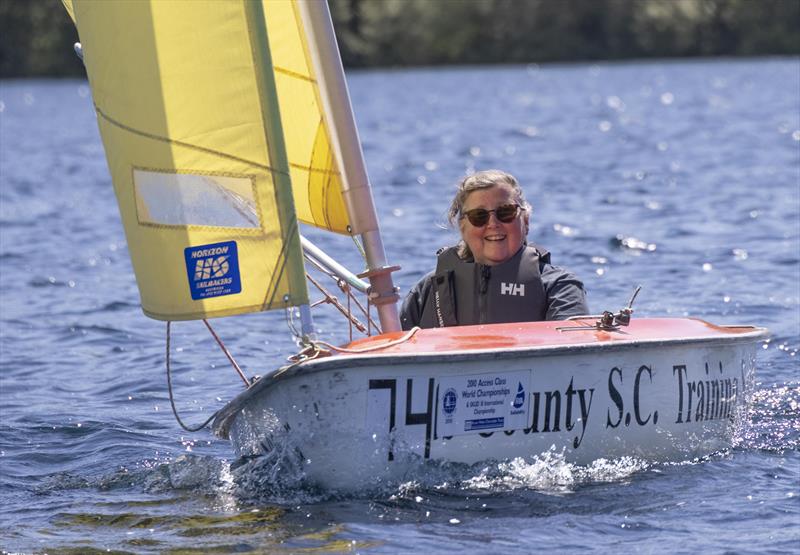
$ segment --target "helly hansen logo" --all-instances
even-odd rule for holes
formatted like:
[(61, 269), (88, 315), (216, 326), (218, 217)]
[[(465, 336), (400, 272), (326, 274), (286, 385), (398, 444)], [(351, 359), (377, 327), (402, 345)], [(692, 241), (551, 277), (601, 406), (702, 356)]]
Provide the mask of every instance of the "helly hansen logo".
[(525, 296), (525, 284), (509, 283), (501, 282), (501, 295), (521, 296)]

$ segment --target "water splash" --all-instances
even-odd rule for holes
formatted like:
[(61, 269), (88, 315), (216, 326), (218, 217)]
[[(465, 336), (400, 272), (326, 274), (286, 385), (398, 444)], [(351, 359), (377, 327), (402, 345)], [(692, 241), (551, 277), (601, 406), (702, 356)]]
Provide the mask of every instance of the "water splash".
[(306, 460), (290, 434), (274, 435), (263, 448), (261, 455), (241, 458), (231, 465), (231, 470), (235, 495), (241, 501), (248, 503), (266, 502), (279, 504), (310, 503), (319, 501), (327, 497), (317, 486), (308, 480), (305, 470)]
[(616, 482), (627, 479), (634, 474), (648, 469), (650, 465), (646, 462), (632, 457), (624, 457), (616, 460), (598, 459), (585, 466), (578, 465), (567, 462), (563, 450), (559, 452), (553, 446), (549, 451), (532, 457), (529, 462), (522, 458), (516, 458), (510, 461), (499, 463), (495, 466), (485, 467), (480, 474), (463, 482), (465, 490), (481, 490), (493, 492), (508, 492), (523, 488), (550, 494), (562, 494), (571, 492), (581, 485), (602, 482)]

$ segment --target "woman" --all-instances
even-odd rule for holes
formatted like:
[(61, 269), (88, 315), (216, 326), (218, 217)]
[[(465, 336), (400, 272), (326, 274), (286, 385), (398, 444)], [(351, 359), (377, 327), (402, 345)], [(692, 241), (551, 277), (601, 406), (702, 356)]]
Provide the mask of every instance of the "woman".
[(582, 283), (570, 272), (551, 265), (549, 252), (526, 241), (531, 207), (526, 201), (522, 190), (513, 175), (497, 170), (489, 170), (473, 174), (462, 180), (449, 210), (450, 225), (458, 224), (462, 239), (457, 246), (443, 249), (438, 252), (436, 270), (423, 278), (411, 291), (403, 303), (400, 319), (404, 330), (418, 326), (423, 328), (492, 323), (550, 320), (560, 320), (589, 313)]

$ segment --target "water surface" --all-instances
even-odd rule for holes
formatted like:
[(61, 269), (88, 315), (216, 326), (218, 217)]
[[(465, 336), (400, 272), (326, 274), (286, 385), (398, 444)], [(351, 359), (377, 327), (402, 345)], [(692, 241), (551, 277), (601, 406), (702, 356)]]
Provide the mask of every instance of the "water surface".
[[(499, 167), (519, 177), (534, 208), (530, 237), (585, 280), (592, 310), (619, 309), (641, 283), (635, 316), (689, 315), (725, 324), (756, 324), (770, 328), (773, 337), (761, 349), (752, 411), (732, 450), (704, 459), (666, 465), (629, 459), (573, 467), (554, 452), (469, 467), (429, 464), (407, 482), (368, 492), (331, 493), (291, 479), (290, 472), (237, 466), (229, 444), (204, 431), (193, 435), (182, 431), (171, 416), (164, 375), (164, 324), (143, 317), (86, 82), (80, 81), (2, 81), (0, 92), (0, 548), (12, 552), (362, 552), (528, 553), (532, 550), (796, 552), (800, 543), (800, 380), (797, 351), (800, 346), (800, 62), (796, 59), (744, 60), (360, 72), (348, 76), (390, 261), (403, 266), (395, 280), (405, 290), (434, 265), (434, 251), (453, 242), (454, 232), (440, 227), (456, 180), (468, 170)], [(241, 383), (199, 323), (177, 324), (172, 349), (178, 409), (186, 421), (199, 423), (241, 390)], [(281, 312), (214, 321), (216, 327), (248, 374), (259, 374), (282, 364), (294, 347)], [(351, 266), (361, 266), (350, 239), (325, 237), (309, 229), (308, 234)], [(325, 309), (315, 316), (323, 338), (333, 342), (347, 341), (346, 325)]]

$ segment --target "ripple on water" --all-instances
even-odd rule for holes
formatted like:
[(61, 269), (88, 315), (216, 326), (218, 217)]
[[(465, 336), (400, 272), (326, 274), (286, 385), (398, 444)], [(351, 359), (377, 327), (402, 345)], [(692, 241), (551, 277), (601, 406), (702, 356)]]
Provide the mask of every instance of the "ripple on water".
[(616, 247), (624, 250), (646, 252), (654, 252), (657, 248), (656, 243), (649, 243), (635, 237), (618, 234), (614, 238), (610, 239), (609, 243), (612, 247)]
[(735, 446), (740, 449), (751, 450), (760, 450), (779, 453), (800, 449), (800, 420), (798, 416), (800, 412), (800, 385), (794, 384), (777, 385), (770, 388), (758, 389), (754, 393), (747, 424), (740, 430), (735, 439)]
[[(439, 229), (456, 181), (466, 171), (496, 165), (518, 176), (534, 208), (530, 237), (585, 281), (593, 308), (617, 309), (628, 301), (636, 283), (645, 286), (635, 308), (653, 315), (711, 315), (727, 322), (765, 324), (776, 335), (760, 354), (757, 378), (767, 385), (756, 391), (749, 423), (742, 428), (737, 447), (724, 455), (673, 466), (624, 460), (570, 467), (555, 454), (467, 466), (422, 463), (396, 482), (350, 493), (320, 491), (292, 469), (291, 452), (276, 460), (226, 465), (231, 449), (205, 432), (186, 439), (169, 414), (163, 375), (164, 327), (143, 317), (91, 101), (84, 81), (3, 82), (3, 129), (17, 140), (0, 141), (3, 181), (0, 191), (0, 278), (2, 282), (0, 398), (0, 510), (3, 550), (90, 553), (108, 548), (133, 552), (208, 551), (330, 551), (506, 553), (551, 552), (615, 551), (634, 540), (640, 552), (660, 552), (674, 544), (687, 551), (723, 552), (733, 550), (797, 551), (797, 479), (800, 416), (797, 371), (798, 280), (797, 169), (798, 89), (780, 85), (798, 80), (797, 60), (692, 62), (577, 65), (524, 68), (358, 72), (348, 75), (365, 141), (389, 260), (404, 267), (397, 280), (406, 289), (435, 265), (434, 250), (454, 242), (456, 232)], [(187, 333), (175, 341), (179, 407), (205, 416), (217, 407), (200, 405), (240, 387), (235, 376), (213, 363), (202, 340)], [(231, 319), (225, 341), (255, 367), (279, 366), (292, 345), (281, 313)], [(320, 246), (348, 244), (331, 250), (352, 267), (363, 262), (346, 236), (342, 242), (320, 240)], [(708, 110), (709, 87), (717, 77), (726, 83), (728, 107)], [(317, 322), (339, 340), (346, 335), (339, 321), (323, 317)]]

